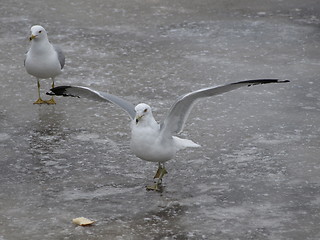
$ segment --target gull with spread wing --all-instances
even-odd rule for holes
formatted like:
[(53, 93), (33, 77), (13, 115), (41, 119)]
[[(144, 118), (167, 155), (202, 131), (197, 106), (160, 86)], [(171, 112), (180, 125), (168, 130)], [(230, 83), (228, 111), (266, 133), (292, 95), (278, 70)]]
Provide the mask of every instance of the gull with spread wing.
[(58, 95), (85, 98), (93, 100), (110, 102), (120, 107), (127, 112), (131, 120), (131, 140), (130, 145), (131, 149), (136, 156), (144, 160), (154, 162), (158, 162), (159, 167), (154, 177), (157, 181), (154, 186), (148, 186), (147, 189), (160, 191), (162, 188), (162, 178), (167, 172), (163, 164), (174, 157), (177, 151), (189, 147), (199, 147), (199, 145), (188, 139), (182, 139), (173, 135), (178, 134), (182, 132), (186, 121), (194, 104), (199, 99), (221, 94), (241, 87), (261, 84), (278, 83), (282, 83), (289, 82), (289, 80), (267, 79), (258, 79), (256, 80), (247, 80), (214, 87), (209, 87), (188, 93), (179, 97), (172, 106), (168, 114), (162, 123), (158, 124), (154, 118), (150, 106), (142, 102), (136, 106), (125, 100), (117, 96), (108, 93), (96, 91), (86, 87), (76, 86), (60, 86), (52, 89), (47, 95)]
[(65, 63), (65, 57), (60, 47), (53, 45), (49, 42), (46, 30), (40, 25), (36, 25), (31, 27), (31, 34), (29, 40), (31, 41), (31, 45), (26, 55), (24, 63), (27, 72), (37, 78), (38, 96), (38, 100), (33, 103), (36, 104), (55, 104), (53, 97), (49, 100), (46, 101), (41, 99), (40, 92), (40, 79), (45, 79), (52, 78), (52, 88), (54, 88), (54, 83), (55, 77), (62, 73), (63, 68)]

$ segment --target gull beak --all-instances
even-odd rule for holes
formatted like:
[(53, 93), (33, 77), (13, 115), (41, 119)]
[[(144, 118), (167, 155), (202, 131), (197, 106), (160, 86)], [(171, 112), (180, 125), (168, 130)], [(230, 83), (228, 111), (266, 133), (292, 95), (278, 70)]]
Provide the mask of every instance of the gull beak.
[(37, 37), (37, 36), (32, 34), (29, 39), (31, 41)]
[(137, 116), (136, 119), (136, 124), (138, 124), (138, 123), (143, 116), (142, 114), (141, 116)]

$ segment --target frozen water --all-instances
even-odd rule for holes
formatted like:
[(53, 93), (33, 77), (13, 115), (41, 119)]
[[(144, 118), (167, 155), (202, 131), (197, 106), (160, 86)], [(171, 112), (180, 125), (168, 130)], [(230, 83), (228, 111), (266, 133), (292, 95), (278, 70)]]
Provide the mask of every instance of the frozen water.
[[(255, 0), (226, 1), (190, 0), (158, 1), (90, 0), (67, 0), (33, 1), (3, 0), (0, 9), (0, 69), (1, 73), (0, 96), (0, 182), (0, 240), (23, 239), (181, 239), (304, 239), (313, 240), (320, 239), (320, 147), (320, 93), (319, 3), (315, 0), (298, 1), (294, 0), (271, 1)], [(166, 187), (163, 193), (147, 192), (144, 187), (151, 182), (157, 165), (142, 161), (131, 154), (129, 147), (129, 120), (126, 114), (115, 106), (78, 99), (58, 98), (55, 106), (33, 106), (37, 93), (36, 80), (25, 72), (23, 61), (29, 43), (27, 38), (30, 25), (41, 24), (47, 29), (50, 41), (61, 46), (66, 56), (66, 64), (63, 74), (56, 78), (56, 85), (83, 85), (122, 96), (136, 104), (143, 101), (152, 106), (156, 119), (161, 119), (179, 95), (207, 86), (254, 78), (274, 78), (291, 79), (291, 84), (263, 86), (239, 90), (202, 101), (193, 109), (182, 137), (189, 138), (202, 146), (198, 149), (186, 149), (166, 165), (169, 173), (164, 180)], [(96, 220), (95, 226), (85, 228), (73, 225), (71, 219), (81, 216)], [(42, 81), (42, 93), (50, 89), (50, 81)]]
[(6, 133), (0, 133), (0, 141), (5, 141), (10, 139), (10, 135), (9, 135)]

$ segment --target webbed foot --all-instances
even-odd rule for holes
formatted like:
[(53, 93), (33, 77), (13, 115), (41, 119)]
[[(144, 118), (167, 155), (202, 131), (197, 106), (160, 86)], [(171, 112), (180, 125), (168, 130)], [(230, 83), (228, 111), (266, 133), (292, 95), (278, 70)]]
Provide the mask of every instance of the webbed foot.
[(56, 104), (55, 100), (53, 99), (55, 98), (52, 98), (49, 100), (44, 101), (48, 104)]
[(160, 182), (156, 182), (154, 185), (146, 186), (146, 190), (148, 191), (152, 191), (163, 192), (164, 186), (162, 186), (161, 182), (159, 183)]
[(46, 101), (45, 101), (40, 98), (37, 98), (39, 99), (32, 104), (45, 104), (48, 102)]

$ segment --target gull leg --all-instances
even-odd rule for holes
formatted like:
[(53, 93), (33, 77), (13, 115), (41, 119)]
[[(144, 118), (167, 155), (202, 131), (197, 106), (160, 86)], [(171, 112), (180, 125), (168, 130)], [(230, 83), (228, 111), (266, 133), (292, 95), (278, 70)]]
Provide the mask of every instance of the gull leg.
[(159, 161), (158, 165), (158, 169), (154, 177), (155, 180), (157, 178), (162, 181), (162, 177), (166, 174), (167, 174), (167, 172), (165, 168), (164, 164), (161, 164)]
[(43, 100), (42, 99), (40, 95), (40, 81), (41, 80), (37, 79), (38, 94), (38, 100), (33, 103), (34, 104), (43, 104), (47, 102)]
[(163, 191), (162, 180), (163, 176), (168, 173), (164, 166), (164, 164), (162, 164), (159, 162), (157, 171), (154, 177), (154, 179), (158, 179), (155, 183), (154, 185), (148, 186), (145, 188), (148, 190), (152, 190), (161, 192)]
[[(50, 100), (44, 101), (48, 104), (56, 104), (56, 103), (53, 96), (52, 96)], [(54, 88), (54, 78), (52, 78), (52, 88)]]

